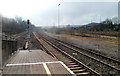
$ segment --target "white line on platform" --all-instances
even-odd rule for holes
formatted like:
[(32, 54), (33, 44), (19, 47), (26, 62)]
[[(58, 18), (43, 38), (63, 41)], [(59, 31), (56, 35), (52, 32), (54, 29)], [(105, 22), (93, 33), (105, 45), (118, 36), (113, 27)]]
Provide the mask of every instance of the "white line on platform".
[(24, 63), (12, 64), (8, 64), (5, 66), (11, 66), (24, 65), (33, 65), (37, 64), (50, 63), (60, 63), (62, 61), (54, 61), (50, 62), (43, 62), (31, 63)]
[(44, 68), (45, 68), (46, 72), (48, 75), (48, 76), (52, 76), (53, 75), (49, 74), (50, 72), (46, 64), (49, 63), (59, 63), (63, 65), (73, 76), (77, 76), (72, 72), (74, 71), (72, 71), (61, 61), (54, 61), (50, 62), (42, 62), (30, 63), (24, 63), (12, 64), (8, 64), (5, 66), (9, 66), (7, 67), (12, 66), (27, 65), (32, 65), (43, 64)]
[(43, 65), (45, 69), (48, 76), (52, 76), (50, 71), (46, 64), (47, 63), (43, 63)]
[(72, 72), (74, 71), (71, 71), (63, 62), (59, 62), (70, 72), (73, 76), (77, 76)]

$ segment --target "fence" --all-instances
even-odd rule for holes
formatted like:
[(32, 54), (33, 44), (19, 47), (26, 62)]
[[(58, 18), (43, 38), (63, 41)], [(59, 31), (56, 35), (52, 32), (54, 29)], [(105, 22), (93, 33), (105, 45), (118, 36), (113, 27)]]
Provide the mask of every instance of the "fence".
[(17, 52), (17, 41), (6, 40), (2, 40), (2, 65), (4, 65), (9, 58), (10, 58), (13, 53), (15, 53), (16, 50)]

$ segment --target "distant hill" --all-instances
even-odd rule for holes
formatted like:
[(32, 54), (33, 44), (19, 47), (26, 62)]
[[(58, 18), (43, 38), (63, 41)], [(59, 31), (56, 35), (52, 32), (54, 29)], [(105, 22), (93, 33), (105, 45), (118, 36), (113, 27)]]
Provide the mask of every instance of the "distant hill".
[(85, 28), (93, 28), (99, 26), (99, 23), (88, 23), (90, 24), (83, 25), (80, 27)]
[(89, 30), (90, 31), (116, 31), (120, 30), (120, 25), (116, 24), (112, 24), (112, 22), (106, 22), (104, 21), (100, 23), (90, 23), (86, 25), (80, 26), (80, 28)]

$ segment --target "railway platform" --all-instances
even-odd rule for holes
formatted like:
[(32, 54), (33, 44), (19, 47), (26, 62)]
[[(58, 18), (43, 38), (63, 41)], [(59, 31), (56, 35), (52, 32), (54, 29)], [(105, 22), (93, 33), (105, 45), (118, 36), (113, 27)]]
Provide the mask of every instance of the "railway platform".
[(29, 50), (31, 51), (25, 50), (19, 50), (8, 62), (4, 68), (2, 74), (3, 76), (6, 75), (4, 76), (21, 75), (26, 75), (24, 76), (29, 75), (27, 76), (31, 75), (29, 76), (33, 75), (33, 76), (37, 74), (38, 75), (42, 76), (43, 75), (47, 76), (48, 75), (50, 76), (55, 75), (53, 76), (57, 75), (61, 75), (62, 76), (64, 74), (73, 76), (71, 75), (75, 75), (74, 74), (62, 61), (58, 61), (57, 59), (52, 57), (52, 56), (49, 55), (45, 52), (41, 50)]

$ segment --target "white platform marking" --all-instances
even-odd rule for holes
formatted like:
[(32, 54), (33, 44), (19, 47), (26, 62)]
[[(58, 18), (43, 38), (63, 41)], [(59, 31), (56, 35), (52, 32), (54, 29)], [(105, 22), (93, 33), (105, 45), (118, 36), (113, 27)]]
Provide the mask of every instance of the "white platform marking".
[(26, 48), (28, 48), (28, 42), (27, 40), (25, 47)]
[(43, 63), (43, 65), (48, 76), (52, 76), (52, 75), (49, 69), (46, 64), (47, 63)]
[(74, 71), (72, 71), (61, 61), (54, 61), (50, 62), (43, 62), (31, 63), (24, 63), (12, 64), (8, 64), (5, 66), (13, 66), (26, 65), (32, 65), (43, 64), (43, 65), (45, 69), (47, 74), (51, 76), (53, 75), (49, 74), (50, 73), (49, 69), (48, 69), (46, 64), (49, 63), (47, 64), (54, 63), (58, 63), (62, 64), (64, 68), (68, 70), (70, 73), (71, 74), (74, 76), (77, 76), (72, 72)]
[(77, 76), (72, 72), (74, 71), (71, 71), (63, 62), (59, 62), (70, 72), (73, 76)]
[(55, 61), (51, 62), (43, 62), (31, 63), (24, 63), (12, 64), (8, 64), (5, 66), (10, 66), (23, 65), (33, 65), (37, 64), (50, 63), (60, 63), (62, 61)]

